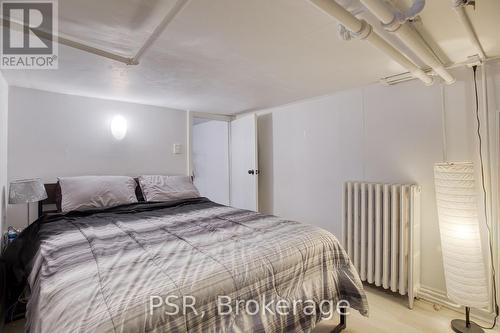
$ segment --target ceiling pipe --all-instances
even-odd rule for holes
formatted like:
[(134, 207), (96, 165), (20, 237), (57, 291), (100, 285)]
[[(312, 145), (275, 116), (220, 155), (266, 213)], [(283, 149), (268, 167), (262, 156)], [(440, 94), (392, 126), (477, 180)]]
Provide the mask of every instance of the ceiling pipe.
[(357, 18), (343, 7), (333, 0), (309, 0), (320, 9), (337, 20), (360, 39), (364, 39), (368, 41), (373, 45), (381, 50), (398, 63), (405, 68), (415, 77), (423, 81), (426, 85), (430, 85), (433, 83), (433, 79), (417, 66), (398, 50), (390, 44), (378, 34), (374, 32), (372, 26), (365, 21)]
[(442, 78), (447, 84), (451, 84), (455, 82), (455, 78), (447, 71), (442, 63), (428, 46), (424, 40), (411, 25), (408, 21), (404, 20), (401, 22), (402, 15), (396, 13), (398, 12), (381, 0), (361, 0), (362, 4), (380, 20), (386, 30), (393, 33), (425, 63), (432, 68), (434, 72)]
[(425, 0), (414, 0), (413, 4), (411, 6), (408, 10), (401, 12), (401, 20), (405, 20), (412, 19), (419, 15), (422, 12), (425, 7)]
[(466, 0), (452, 0), (452, 4), (453, 8), (462, 24), (463, 24), (465, 28), (470, 41), (472, 44), (481, 60), (486, 60), (486, 55), (483, 49), (472, 24), (466, 11), (466, 7), (470, 2)]

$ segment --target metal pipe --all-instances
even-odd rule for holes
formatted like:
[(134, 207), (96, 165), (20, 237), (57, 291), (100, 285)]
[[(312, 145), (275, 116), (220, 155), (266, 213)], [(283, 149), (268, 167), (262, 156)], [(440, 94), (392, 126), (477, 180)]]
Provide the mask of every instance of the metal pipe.
[(406, 20), (409, 19), (413, 18), (420, 14), (423, 10), (425, 6), (425, 0), (414, 0), (414, 1), (411, 7), (407, 10), (403, 12), (402, 13), (402, 19)]
[(389, 5), (382, 1), (361, 1), (364, 6), (371, 12), (384, 24), (388, 24), (392, 22), (393, 20), (397, 19), (395, 12), (388, 7)]
[(381, 49), (388, 55), (392, 58), (402, 66), (408, 69), (409, 72), (417, 78), (424, 82), (427, 85), (432, 85), (433, 81), (432, 77), (428, 75), (422, 70), (414, 64), (405, 56), (401, 53), (378, 34), (373, 32), (365, 38), (375, 46)]
[(357, 18), (348, 11), (343, 7), (333, 0), (311, 0), (311, 2), (328, 14), (334, 17), (349, 30), (355, 33), (357, 33), (361, 31), (363, 27), (362, 25), (362, 21)]
[(475, 49), (478, 55), (482, 60), (486, 59), (486, 55), (482, 47), (472, 24), (466, 11), (465, 5), (458, 4), (455, 2), (454, 6), (453, 6), (458, 18), (464, 26), (470, 41)]
[(411, 61), (404, 55), (390, 44), (377, 33), (373, 31), (372, 26), (366, 22), (357, 18), (336, 2), (332, 0), (309, 0), (320, 9), (337, 20), (348, 29), (362, 39), (365, 39), (373, 45), (381, 50), (398, 63), (405, 68), (415, 77), (423, 81), (426, 85), (430, 85), (433, 83), (433, 79)]
[(446, 70), (441, 62), (427, 45), (420, 35), (416, 31), (408, 22), (401, 23), (395, 13), (395, 10), (384, 2), (377, 0), (361, 0), (362, 4), (380, 20), (388, 31), (392, 32), (410, 48), (421, 60), (432, 68), (436, 74), (440, 76), (447, 84), (451, 84), (455, 82), (454, 77)]

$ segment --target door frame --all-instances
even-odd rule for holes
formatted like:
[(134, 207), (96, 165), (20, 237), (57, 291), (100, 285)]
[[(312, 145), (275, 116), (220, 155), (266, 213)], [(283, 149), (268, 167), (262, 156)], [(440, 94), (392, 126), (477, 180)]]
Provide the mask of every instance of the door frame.
[(231, 198), (231, 132), (231, 128), (230, 124), (236, 117), (231, 115), (227, 115), (210, 113), (199, 112), (187, 111), (187, 129), (186, 162), (186, 174), (189, 176), (193, 176), (193, 160), (192, 153), (193, 135), (192, 131), (194, 118), (201, 118), (211, 120), (223, 121), (228, 123), (228, 152), (229, 188), (229, 198)]

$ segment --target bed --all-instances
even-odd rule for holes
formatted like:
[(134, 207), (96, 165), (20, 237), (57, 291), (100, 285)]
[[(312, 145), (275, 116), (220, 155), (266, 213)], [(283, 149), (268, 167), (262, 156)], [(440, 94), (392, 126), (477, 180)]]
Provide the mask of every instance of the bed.
[[(48, 199), (40, 204), (41, 217), (22, 233), (17, 241), (9, 246), (2, 259), (7, 279), (6, 301), (8, 307), (27, 283), (30, 294), (26, 315), (28, 332), (290, 332), (310, 332), (319, 321), (337, 309), (339, 301), (364, 315), (368, 314), (368, 306), (361, 282), (347, 255), (333, 235), (314, 226), (217, 204), (205, 198), (195, 198), (155, 203), (140, 202), (107, 209), (61, 214), (43, 208), (54, 203), (56, 185), (47, 184)], [(340, 306), (340, 324), (331, 332), (338, 332), (345, 328), (346, 310)]]

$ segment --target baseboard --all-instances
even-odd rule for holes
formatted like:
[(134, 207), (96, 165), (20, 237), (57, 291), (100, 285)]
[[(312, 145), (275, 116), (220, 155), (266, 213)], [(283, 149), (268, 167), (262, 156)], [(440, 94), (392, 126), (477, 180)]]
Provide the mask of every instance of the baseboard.
[[(464, 314), (464, 307), (457, 304), (449, 300), (445, 292), (421, 285), (417, 293), (417, 298), (446, 307), (447, 308), (456, 311), (459, 313)], [(471, 316), (474, 320), (478, 320), (491, 325), (493, 322), (495, 314), (486, 310), (480, 309), (471, 309)]]

